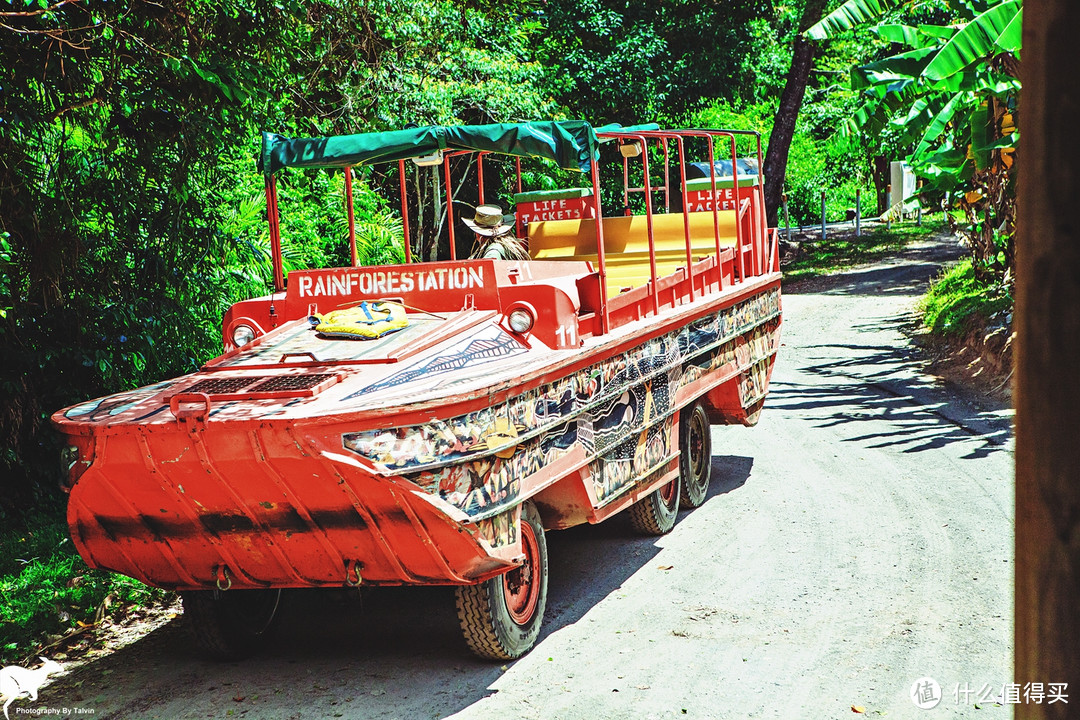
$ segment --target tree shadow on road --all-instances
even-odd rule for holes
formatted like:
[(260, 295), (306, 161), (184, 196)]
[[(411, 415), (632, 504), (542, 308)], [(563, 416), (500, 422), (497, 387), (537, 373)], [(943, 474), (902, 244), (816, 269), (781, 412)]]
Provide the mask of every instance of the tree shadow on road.
[[(491, 688), (508, 666), (474, 659), (467, 651), (457, 623), (452, 587), (374, 588), (363, 592), (339, 590), (297, 590), (284, 592), (281, 613), (272, 642), (261, 652), (241, 662), (212, 662), (197, 656), (179, 617), (128, 646), (90, 662), (52, 684), (43, 698), (52, 707), (89, 708), (100, 718), (179, 718), (242, 716), (279, 719), (309, 717), (390, 718), (447, 717), (498, 691)], [(621, 586), (660, 552), (656, 538), (635, 535), (622, 513), (607, 522), (548, 534), (550, 572), (548, 610), (540, 640), (574, 623)], [(720, 456), (713, 458), (714, 479), (708, 498), (731, 492), (747, 482), (753, 462), (751, 458)]]
[[(916, 347), (904, 340), (894, 344), (826, 343), (802, 346), (801, 350), (809, 357), (794, 368), (773, 379), (768, 403), (770, 407), (807, 416), (819, 428), (833, 428), (857, 422), (867, 423), (867, 432), (844, 438), (848, 442), (857, 442), (873, 448), (892, 447), (907, 453), (938, 449), (953, 443), (963, 443), (971, 448), (965, 459), (976, 459), (1007, 449), (1012, 433), (1011, 412), (1006, 405), (990, 398), (966, 396), (924, 372), (927, 364)], [(882, 330), (895, 331), (899, 337), (911, 331), (914, 317), (906, 315), (854, 325), (853, 329), (875, 339)]]
[[(846, 377), (842, 381), (827, 384), (774, 381), (771, 385), (769, 403), (772, 408), (803, 415), (818, 428), (833, 428), (854, 423), (865, 423), (868, 431), (844, 437), (844, 441), (862, 444), (872, 448), (892, 447), (906, 453), (938, 449), (955, 442), (971, 446), (964, 459), (978, 459), (1006, 449), (1011, 435), (1011, 423), (995, 411), (987, 411), (950, 396), (946, 390), (917, 381), (912, 382), (886, 374), (876, 379), (870, 377), (861, 381)], [(811, 374), (830, 376), (832, 371), (848, 364), (842, 361), (803, 369)], [(891, 355), (894, 349), (882, 349), (882, 354)]]
[[(659, 552), (655, 537), (644, 537), (634, 532), (624, 514), (622, 513), (599, 525), (585, 525), (547, 534), (551, 568), (549, 595), (549, 609), (541, 639), (579, 620), (594, 606), (623, 585), (628, 578), (650, 562)], [(742, 487), (749, 477), (753, 462), (753, 458), (732, 456), (712, 456), (712, 478), (705, 502)], [(680, 519), (696, 510), (680, 511)]]

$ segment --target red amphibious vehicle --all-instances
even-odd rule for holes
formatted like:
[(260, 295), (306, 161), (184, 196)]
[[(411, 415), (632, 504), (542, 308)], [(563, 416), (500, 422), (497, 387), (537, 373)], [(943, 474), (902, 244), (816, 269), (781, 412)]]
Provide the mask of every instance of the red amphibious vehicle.
[[(604, 127), (570, 121), (404, 129), (395, 132), (303, 139), (264, 134), (261, 157), (273, 254), (274, 293), (235, 304), (224, 318), (225, 353), (194, 373), (60, 410), (52, 419), (70, 444), (68, 521), (73, 540), (87, 562), (180, 593), (202, 648), (221, 657), (238, 655), (268, 631), (283, 588), (440, 584), (457, 586), (457, 610), (467, 643), (479, 656), (510, 660), (528, 651), (536, 641), (546, 605), (548, 574), (545, 531), (605, 520), (624, 509), (641, 532), (660, 534), (672, 529), (679, 507), (694, 508), (705, 500), (710, 478), (710, 424), (754, 424), (761, 411), (778, 345), (782, 306), (776, 234), (765, 227), (757, 138), (731, 131)], [(347, 214), (352, 224), (351, 174), (355, 165), (392, 163), (400, 174), (407, 262), (392, 266), (283, 270), (275, 177), (293, 167), (345, 169)], [(527, 255), (511, 260), (495, 241), (479, 259), (455, 258), (453, 202), (449, 202), (449, 259), (415, 263), (410, 255), (406, 172), (443, 172), (450, 188), (451, 158), (469, 155), (480, 170), (518, 167), (514, 223), (477, 212), (469, 221), (482, 241), (513, 229)], [(521, 186), (521, 159), (538, 158), (582, 174), (581, 187), (531, 192)], [(601, 196), (603, 156), (622, 175), (623, 191)], [(736, 157), (747, 142), (757, 146), (757, 157)]]

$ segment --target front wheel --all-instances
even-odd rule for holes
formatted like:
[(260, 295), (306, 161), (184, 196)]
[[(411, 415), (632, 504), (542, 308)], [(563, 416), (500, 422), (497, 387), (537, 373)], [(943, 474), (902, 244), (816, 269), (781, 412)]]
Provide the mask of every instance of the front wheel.
[(181, 592), (185, 620), (199, 649), (207, 656), (221, 660), (232, 660), (247, 656), (259, 647), (269, 632), (276, 617), (281, 595), (280, 589), (260, 590), (233, 590), (225, 592), (217, 590)]
[(685, 509), (694, 509), (703, 504), (706, 498), (711, 478), (711, 428), (707, 414), (700, 403), (696, 403), (682, 410), (679, 427), (681, 495), (679, 504)]
[(520, 528), (521, 542), (524, 559), (523, 564), (500, 576), (475, 585), (457, 587), (456, 592), (456, 605), (459, 621), (466, 641), (472, 651), (481, 658), (496, 660), (511, 660), (522, 656), (532, 648), (539, 634), (546, 605), (548, 578), (548, 560), (545, 536), (539, 513), (531, 502), (522, 504)]

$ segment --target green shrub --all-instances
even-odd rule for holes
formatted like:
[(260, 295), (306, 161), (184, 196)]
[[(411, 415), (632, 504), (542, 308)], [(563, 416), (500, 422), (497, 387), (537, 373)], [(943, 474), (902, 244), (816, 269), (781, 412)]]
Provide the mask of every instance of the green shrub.
[[(819, 224), (821, 220), (821, 192), (826, 190), (826, 217), (829, 222), (843, 221), (847, 209), (855, 207), (856, 190), (862, 189), (864, 214), (872, 214), (872, 188), (865, 180), (865, 158), (855, 139), (836, 133), (823, 140), (816, 139), (808, 123), (800, 122), (790, 146), (785, 176), (789, 218), (793, 226)], [(771, 103), (759, 103), (740, 107), (716, 101), (692, 116), (689, 124), (693, 126), (757, 131), (761, 134), (764, 154), (771, 130), (776, 107)], [(739, 152), (748, 156), (757, 150), (744, 140), (740, 143)], [(778, 217), (779, 225), (784, 226), (782, 211)]]
[(6, 664), (24, 662), (48, 636), (67, 633), (85, 623), (92, 623), (98, 610), (108, 597), (111, 611), (131, 605), (151, 605), (169, 595), (164, 591), (149, 587), (134, 579), (104, 571), (90, 569), (76, 552), (67, 534), (67, 527), (61, 509), (44, 509), (32, 513), (26, 518), (25, 527), (6, 530), (0, 538), (0, 662)]
[(855, 264), (873, 262), (898, 253), (907, 243), (946, 231), (948, 225), (942, 219), (926, 220), (922, 226), (911, 224), (896, 224), (890, 230), (882, 225), (868, 227), (859, 238), (851, 231), (829, 234), (825, 241), (813, 239), (803, 243), (801, 255), (792, 262), (784, 267), (784, 279), (789, 282), (809, 277), (827, 274)]
[(971, 259), (965, 259), (947, 270), (937, 279), (921, 302), (924, 326), (933, 334), (945, 336), (961, 334), (972, 327), (973, 322), (983, 322), (1001, 314), (1011, 311), (1013, 300), (1006, 286), (997, 283), (980, 281), (976, 276)]

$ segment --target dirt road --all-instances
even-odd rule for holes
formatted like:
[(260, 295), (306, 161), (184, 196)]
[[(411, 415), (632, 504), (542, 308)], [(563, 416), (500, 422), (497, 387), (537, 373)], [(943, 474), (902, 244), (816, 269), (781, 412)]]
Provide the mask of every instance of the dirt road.
[[(939, 260), (958, 250), (935, 245), (910, 250), (904, 259), (784, 290), (784, 342), (765, 412), (758, 428), (713, 428), (713, 492), (703, 507), (682, 516), (671, 534), (658, 540), (635, 537), (623, 521), (550, 534), (551, 584), (546, 631), (531, 654), (505, 668), (471, 659), (459, 637), (449, 590), (376, 590), (362, 599), (337, 593), (290, 595), (282, 634), (270, 652), (241, 664), (212, 664), (193, 657), (178, 621), (46, 688), (38, 707), (93, 709), (97, 718), (462, 718), (851, 718), (856, 707), (871, 717), (1008, 717), (1012, 710), (979, 699), (1011, 679), (1013, 523), (1012, 449), (1008, 413), (967, 405), (919, 371), (917, 357), (901, 328)], [(934, 677), (943, 695), (937, 708), (921, 711), (909, 697), (914, 681)]]

